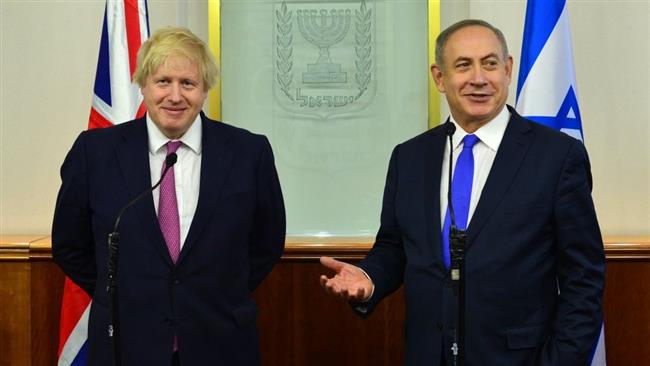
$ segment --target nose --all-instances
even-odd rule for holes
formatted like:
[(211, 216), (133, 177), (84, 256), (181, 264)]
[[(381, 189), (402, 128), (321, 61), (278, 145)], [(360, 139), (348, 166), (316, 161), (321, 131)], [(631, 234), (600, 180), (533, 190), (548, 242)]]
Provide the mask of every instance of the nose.
[(483, 86), (487, 84), (487, 80), (486, 78), (485, 71), (482, 67), (478, 66), (479, 67), (474, 67), (472, 73), (470, 81), (472, 85), (477, 86)]
[(168, 98), (170, 102), (176, 103), (180, 102), (182, 99), (181, 92), (181, 88), (179, 84), (177, 83), (172, 83), (170, 88), (169, 91)]

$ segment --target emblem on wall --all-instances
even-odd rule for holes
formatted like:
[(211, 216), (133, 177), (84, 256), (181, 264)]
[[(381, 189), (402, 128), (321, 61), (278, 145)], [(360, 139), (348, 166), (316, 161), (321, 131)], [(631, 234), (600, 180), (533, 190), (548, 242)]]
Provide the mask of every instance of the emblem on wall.
[(373, 39), (374, 21), (372, 9), (363, 0), (359, 2), (288, 3), (284, 2), (275, 7), (275, 76), (274, 91), (275, 99), (282, 107), (290, 112), (317, 115), (324, 119), (337, 114), (348, 113), (360, 110), (369, 105), (373, 98), (376, 84), (374, 77), (374, 54)]

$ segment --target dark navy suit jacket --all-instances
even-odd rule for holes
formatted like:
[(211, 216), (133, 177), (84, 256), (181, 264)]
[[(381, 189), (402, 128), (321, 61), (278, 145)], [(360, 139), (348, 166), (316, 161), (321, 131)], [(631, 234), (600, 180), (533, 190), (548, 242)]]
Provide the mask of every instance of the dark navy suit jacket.
[[(603, 245), (591, 196), (591, 174), (587, 154), (581, 142), (564, 134), (524, 119), (510, 108), (512, 115), (467, 232), (466, 271), (466, 365), (584, 365), (601, 328), (605, 264)], [(443, 350), (449, 348), (456, 317), (456, 301), (441, 256), (440, 184), (445, 138), (444, 129), (440, 126), (397, 146), (392, 153), (386, 182), (380, 226), (375, 245), (360, 265), (373, 280), (376, 289), (367, 306), (368, 315), (378, 302), (403, 284), (406, 298), (406, 364), (434, 366), (440, 362)]]
[[(118, 287), (122, 359), (123, 365), (165, 365), (171, 362), (173, 336), (177, 336), (181, 363), (187, 365), (215, 364), (226, 365), (254, 365), (259, 363), (256, 323), (257, 307), (250, 294), (271, 270), (283, 252), (285, 233), (285, 215), (282, 195), (269, 142), (265, 137), (209, 119), (202, 114), (202, 148), (200, 190), (196, 211), (177, 263), (173, 264), (159, 226), (151, 194), (127, 210), (122, 218), (119, 230), (121, 236)], [(107, 236), (121, 207), (151, 186), (146, 123), (143, 118), (108, 128), (83, 132), (76, 140), (61, 169), (62, 183), (56, 205), (52, 235), (54, 258), (68, 276), (93, 297), (89, 325), (89, 360), (91, 365), (110, 365), (112, 360), (107, 328), (109, 317), (106, 288), (107, 270)]]

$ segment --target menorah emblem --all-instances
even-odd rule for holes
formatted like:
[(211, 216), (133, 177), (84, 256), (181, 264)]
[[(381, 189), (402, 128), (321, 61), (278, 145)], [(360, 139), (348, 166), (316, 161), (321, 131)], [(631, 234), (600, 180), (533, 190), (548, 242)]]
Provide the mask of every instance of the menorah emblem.
[(302, 73), (302, 77), (303, 83), (347, 83), (347, 73), (341, 71), (341, 64), (331, 62), (329, 48), (343, 40), (348, 32), (350, 27), (351, 19), (351, 10), (333, 9), (328, 12), (326, 9), (298, 10), (297, 17), (299, 28), (301, 33), (306, 40), (319, 48), (319, 56), (315, 63), (308, 65), (308, 71)]
[[(303, 0), (295, 0), (289, 4), (284, 1), (275, 6), (275, 83), (274, 93), (282, 108), (293, 113), (307, 113), (326, 119), (339, 114), (357, 112), (369, 105), (373, 98), (376, 88), (376, 82), (373, 77), (374, 63), (373, 41), (374, 21), (372, 6), (368, 7), (365, 0), (337, 2), (336, 8), (323, 8), (326, 1), (306, 8)], [(301, 35), (296, 39), (294, 31), (298, 28)], [(314, 47), (319, 50), (317, 58)]]

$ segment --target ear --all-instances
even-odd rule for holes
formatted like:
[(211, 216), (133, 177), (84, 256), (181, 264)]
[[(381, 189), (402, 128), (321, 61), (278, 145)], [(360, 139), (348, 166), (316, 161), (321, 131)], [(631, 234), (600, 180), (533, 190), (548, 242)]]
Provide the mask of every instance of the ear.
[(513, 61), (513, 57), (509, 55), (507, 61), (506, 59), (505, 67), (506, 79), (507, 77), (508, 84), (510, 84), (512, 77)]
[(440, 93), (445, 93), (446, 89), (443, 80), (443, 73), (441, 68), (436, 64), (432, 64), (431, 67), (431, 73), (434, 81), (436, 85), (436, 87)]

